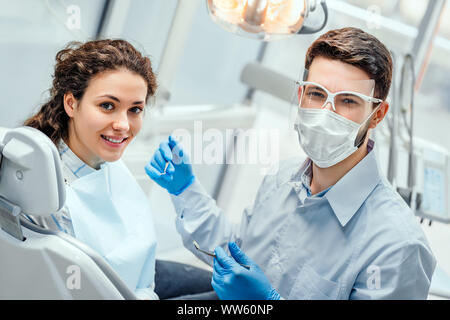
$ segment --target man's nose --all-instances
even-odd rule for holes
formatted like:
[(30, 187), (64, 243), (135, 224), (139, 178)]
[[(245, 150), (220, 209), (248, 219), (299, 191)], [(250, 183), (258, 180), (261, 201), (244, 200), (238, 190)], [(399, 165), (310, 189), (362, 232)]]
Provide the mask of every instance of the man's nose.
[(331, 111), (334, 111), (334, 107), (332, 102), (331, 101), (327, 101), (324, 106), (324, 107), (322, 108), (327, 109)]

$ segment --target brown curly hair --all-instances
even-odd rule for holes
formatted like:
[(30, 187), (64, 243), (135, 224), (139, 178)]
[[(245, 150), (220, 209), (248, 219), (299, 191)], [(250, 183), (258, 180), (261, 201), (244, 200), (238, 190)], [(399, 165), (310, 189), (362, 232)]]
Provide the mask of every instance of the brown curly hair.
[(53, 78), (53, 85), (50, 91), (49, 101), (44, 104), (37, 113), (25, 121), (24, 125), (38, 129), (44, 133), (57, 145), (59, 139), (68, 139), (68, 129), (69, 117), (65, 111), (63, 99), (65, 94), (70, 92), (78, 100), (82, 99), (91, 78), (102, 72), (124, 68), (141, 76), (145, 81), (147, 85), (146, 103), (155, 93), (157, 88), (156, 77), (153, 72), (150, 59), (144, 56), (125, 40), (114, 40), (107, 39), (90, 41), (85, 43), (71, 42), (62, 50), (56, 54), (56, 63)]
[(370, 78), (375, 80), (375, 97), (380, 99), (385, 100), (388, 95), (390, 89), (392, 77), (393, 67), (392, 59), (389, 51), (384, 44), (371, 34), (367, 33), (360, 29), (351, 27), (347, 27), (340, 29), (332, 30), (320, 36), (317, 40), (312, 43), (307, 52), (305, 62), (305, 68), (308, 70), (315, 56), (321, 56), (332, 59), (339, 60), (357, 67), (366, 72)]

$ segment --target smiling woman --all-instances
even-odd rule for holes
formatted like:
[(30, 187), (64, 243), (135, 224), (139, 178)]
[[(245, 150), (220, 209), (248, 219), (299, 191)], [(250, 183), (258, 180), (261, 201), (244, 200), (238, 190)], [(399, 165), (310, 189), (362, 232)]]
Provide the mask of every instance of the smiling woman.
[(43, 105), (37, 114), (26, 120), (24, 124), (40, 130), (46, 134), (58, 147), (63, 166), (63, 173), (66, 184), (66, 202), (63, 209), (46, 217), (25, 216), (31, 221), (43, 227), (68, 233), (100, 253), (138, 298), (154, 299), (159, 297), (154, 292), (156, 237), (151, 213), (147, 197), (120, 158), (128, 145), (138, 134), (142, 126), (144, 109), (150, 96), (154, 96), (157, 86), (150, 60), (139, 52), (129, 43), (123, 40), (98, 40), (85, 43), (71, 43), (57, 54), (53, 85), (49, 101)]
[(53, 83), (50, 100), (42, 106), (39, 112), (23, 124), (42, 130), (57, 145), (62, 141), (82, 160), (91, 167), (98, 169), (101, 162), (118, 160), (127, 146), (140, 130), (142, 125), (142, 112), (149, 97), (154, 95), (157, 87), (156, 78), (153, 72), (149, 58), (145, 57), (126, 41), (122, 40), (100, 40), (83, 43), (71, 42), (56, 55), (56, 63)]
[(102, 72), (91, 79), (82, 99), (76, 100), (72, 93), (66, 93), (63, 98), (65, 111), (69, 117), (68, 145), (85, 163), (98, 170), (100, 162), (107, 161), (111, 162), (119, 159), (127, 146), (140, 130), (142, 126), (143, 117), (142, 117), (145, 104), (147, 88), (144, 79), (140, 76), (122, 68), (117, 70)]

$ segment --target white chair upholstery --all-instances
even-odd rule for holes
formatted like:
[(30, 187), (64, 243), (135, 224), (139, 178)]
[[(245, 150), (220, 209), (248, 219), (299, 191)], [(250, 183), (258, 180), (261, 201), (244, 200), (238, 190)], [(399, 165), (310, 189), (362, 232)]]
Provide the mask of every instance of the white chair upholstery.
[(44, 229), (30, 222), (19, 213), (45, 216), (57, 211), (65, 204), (65, 193), (59, 156), (55, 146), (48, 137), (39, 131), (28, 127), (21, 127), (14, 129), (0, 128), (0, 150), (2, 154), (0, 168), (0, 299), (136, 299), (134, 294), (100, 255), (90, 248), (67, 234)]

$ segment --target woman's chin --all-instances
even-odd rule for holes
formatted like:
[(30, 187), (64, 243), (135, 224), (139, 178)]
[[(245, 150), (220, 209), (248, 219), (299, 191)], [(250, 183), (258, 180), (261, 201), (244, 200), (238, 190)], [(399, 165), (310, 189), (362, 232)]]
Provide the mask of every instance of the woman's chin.
[(105, 152), (101, 154), (100, 157), (103, 161), (110, 162), (114, 162), (118, 160), (122, 157), (122, 152), (113, 153), (109, 152)]
[(109, 162), (114, 162), (120, 160), (121, 156), (121, 153), (120, 155), (116, 156), (118, 155), (114, 156), (109, 156), (104, 158), (104, 161)]
[(99, 158), (107, 162), (114, 162), (118, 160), (122, 157), (123, 153), (128, 145), (130, 141), (124, 141), (120, 146), (116, 146), (112, 147), (108, 145), (103, 145), (99, 148), (97, 149)]

